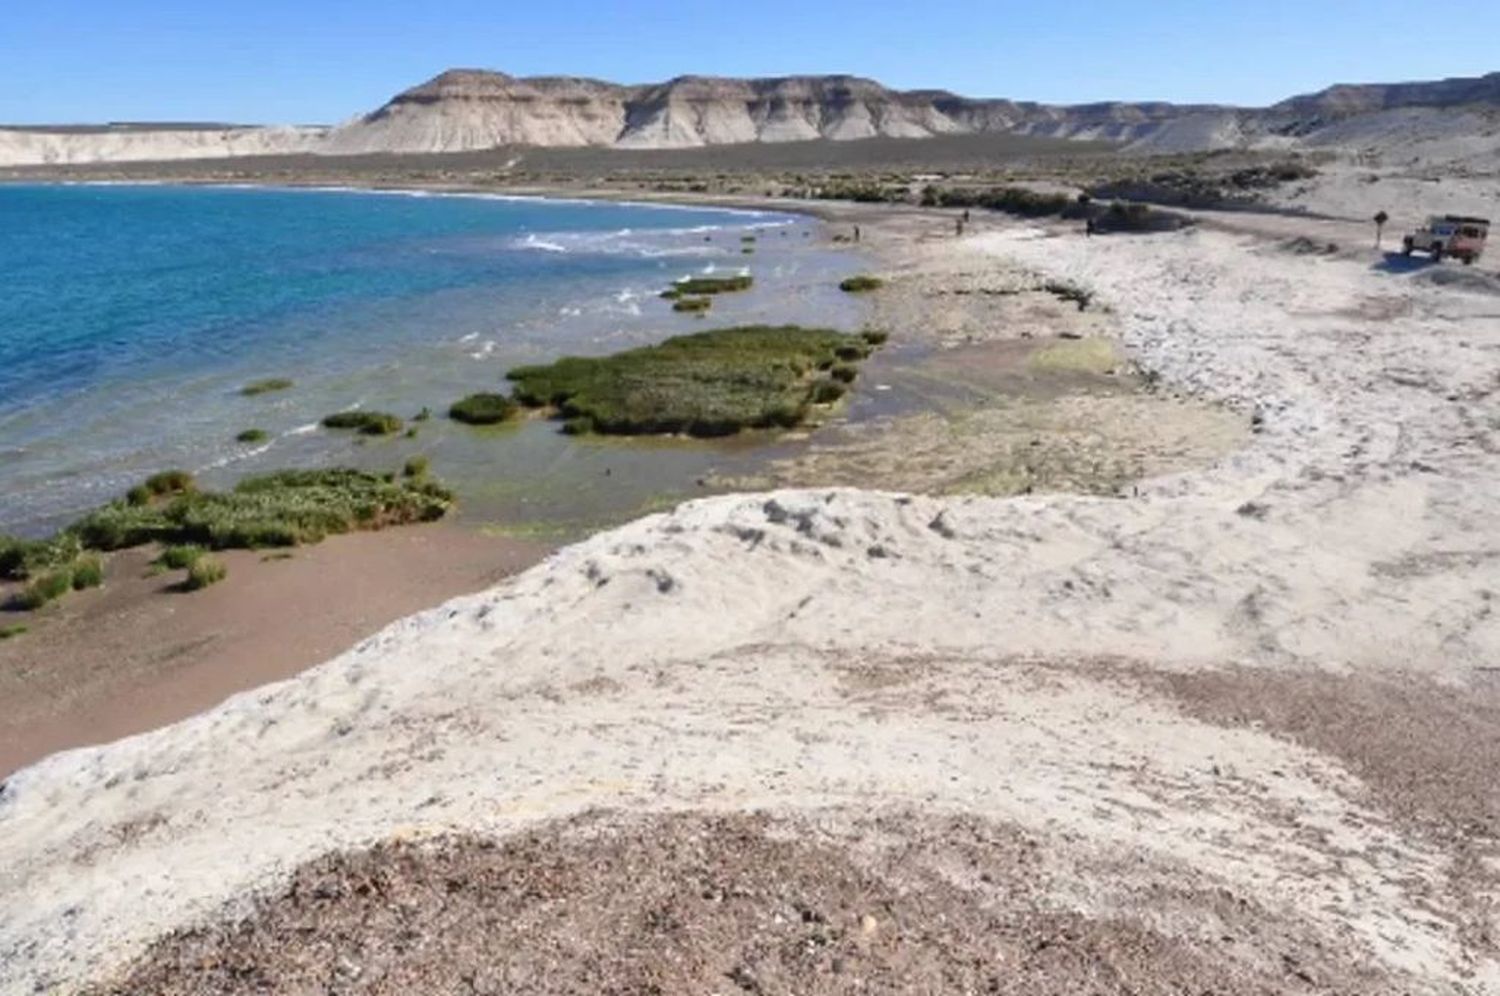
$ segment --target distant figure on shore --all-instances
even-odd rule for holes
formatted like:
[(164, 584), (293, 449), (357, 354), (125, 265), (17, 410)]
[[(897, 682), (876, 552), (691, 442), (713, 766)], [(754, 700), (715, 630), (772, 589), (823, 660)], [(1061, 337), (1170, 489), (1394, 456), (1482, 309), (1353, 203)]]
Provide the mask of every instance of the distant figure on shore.
[(959, 238), (963, 236), (966, 219), (961, 217), (956, 222), (956, 233)]
[(962, 215), (962, 220), (965, 225), (970, 221), (970, 211), (968, 208), (964, 208)]
[(853, 239), (857, 244), (861, 239), (860, 226), (856, 225), (853, 228)]
[(1086, 219), (1086, 229), (1085, 231), (1086, 237), (1090, 237), (1094, 235), (1096, 231), (1096, 227), (1095, 220), (1091, 217)]

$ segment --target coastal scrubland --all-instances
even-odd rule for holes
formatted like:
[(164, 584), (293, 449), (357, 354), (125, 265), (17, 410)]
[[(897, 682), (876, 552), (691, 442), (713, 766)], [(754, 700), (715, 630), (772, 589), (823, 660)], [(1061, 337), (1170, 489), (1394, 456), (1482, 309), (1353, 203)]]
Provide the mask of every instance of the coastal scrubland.
[(0, 579), (24, 583), (15, 599), (17, 608), (37, 609), (71, 591), (100, 586), (105, 568), (98, 554), (153, 543), (165, 545), (158, 562), (167, 569), (194, 569), (207, 549), (279, 547), (315, 542), (337, 533), (437, 520), (453, 506), (453, 495), (442, 485), (423, 471), (400, 477), (347, 469), (282, 471), (245, 478), (229, 491), (201, 490), (192, 476), (182, 471), (166, 471), (131, 489), (126, 497), (109, 503), (46, 539), (0, 538)]

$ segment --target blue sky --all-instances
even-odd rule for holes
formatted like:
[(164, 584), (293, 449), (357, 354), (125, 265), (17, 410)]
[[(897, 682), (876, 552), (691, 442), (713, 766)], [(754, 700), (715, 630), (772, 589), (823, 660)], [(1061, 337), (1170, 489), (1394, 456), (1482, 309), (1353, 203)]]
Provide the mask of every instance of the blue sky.
[(969, 95), (1070, 102), (1104, 99), (1156, 99), (1261, 104), (1336, 82), (1382, 81), (1480, 74), (1500, 67), (1500, 2), (1425, 5), (1408, 0), (1155, 0), (1151, 2), (963, 0), (729, 0), (671, 3), (654, 0), (426, 0), (256, 0), (47, 0), (6, 0), (0, 4), (0, 123), (27, 123), (120, 120), (220, 120), (250, 122), (331, 122), (372, 109), (395, 92), (453, 66), (496, 68), (519, 75), (546, 73), (586, 75), (628, 82), (655, 81), (683, 73), (734, 75), (852, 72), (900, 87), (942, 87)]

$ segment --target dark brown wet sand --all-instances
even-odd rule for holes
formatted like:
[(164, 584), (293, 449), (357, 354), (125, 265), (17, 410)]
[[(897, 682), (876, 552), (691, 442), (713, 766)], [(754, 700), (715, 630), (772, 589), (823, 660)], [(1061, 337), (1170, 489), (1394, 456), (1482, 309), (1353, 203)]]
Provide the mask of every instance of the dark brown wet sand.
[(212, 707), (234, 693), (289, 677), (332, 657), (391, 622), (456, 596), (478, 591), (541, 560), (551, 548), (536, 542), (494, 537), (454, 525), (436, 524), (341, 536), (291, 551), (289, 559), (275, 553), (233, 550), (218, 555), (230, 569), (226, 581), (193, 594), (175, 590), (185, 572), (150, 573), (151, 547), (119, 552), (109, 557), (104, 588), (70, 595), (39, 613), (0, 612), (0, 625), (25, 624), (29, 631), (0, 644), (0, 778), (55, 751), (105, 742), (156, 728)]

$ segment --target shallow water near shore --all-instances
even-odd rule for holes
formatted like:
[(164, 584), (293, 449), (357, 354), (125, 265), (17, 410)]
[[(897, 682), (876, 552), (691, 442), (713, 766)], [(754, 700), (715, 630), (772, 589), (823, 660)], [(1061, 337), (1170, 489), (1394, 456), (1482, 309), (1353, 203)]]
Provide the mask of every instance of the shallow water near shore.
[[(0, 265), (9, 274), (0, 303), (0, 530), (38, 535), (113, 497), (153, 471), (180, 465), (221, 486), (250, 473), (282, 467), (344, 464), (388, 470), (419, 454), (459, 490), (466, 522), (564, 535), (625, 518), (694, 492), (709, 469), (743, 470), (777, 452), (763, 437), (724, 442), (575, 440), (543, 421), (478, 430), (442, 418), (450, 402), (470, 392), (504, 390), (506, 368), (568, 354), (606, 353), (704, 327), (746, 322), (791, 322), (858, 328), (862, 304), (837, 290), (838, 279), (860, 268), (859, 256), (823, 248), (811, 220), (773, 213), (465, 195), (250, 188), (0, 185)], [(678, 276), (743, 268), (756, 275), (752, 291), (719, 297), (709, 320), (676, 314), (656, 294)], [(318, 428), (322, 415), (353, 407), (389, 411), (409, 420), (425, 407), (435, 414), (410, 438), (365, 439)], [(268, 376), (293, 379), (290, 389), (246, 398), (242, 386)], [(264, 443), (237, 444), (235, 435), (250, 427), (266, 430)]]

